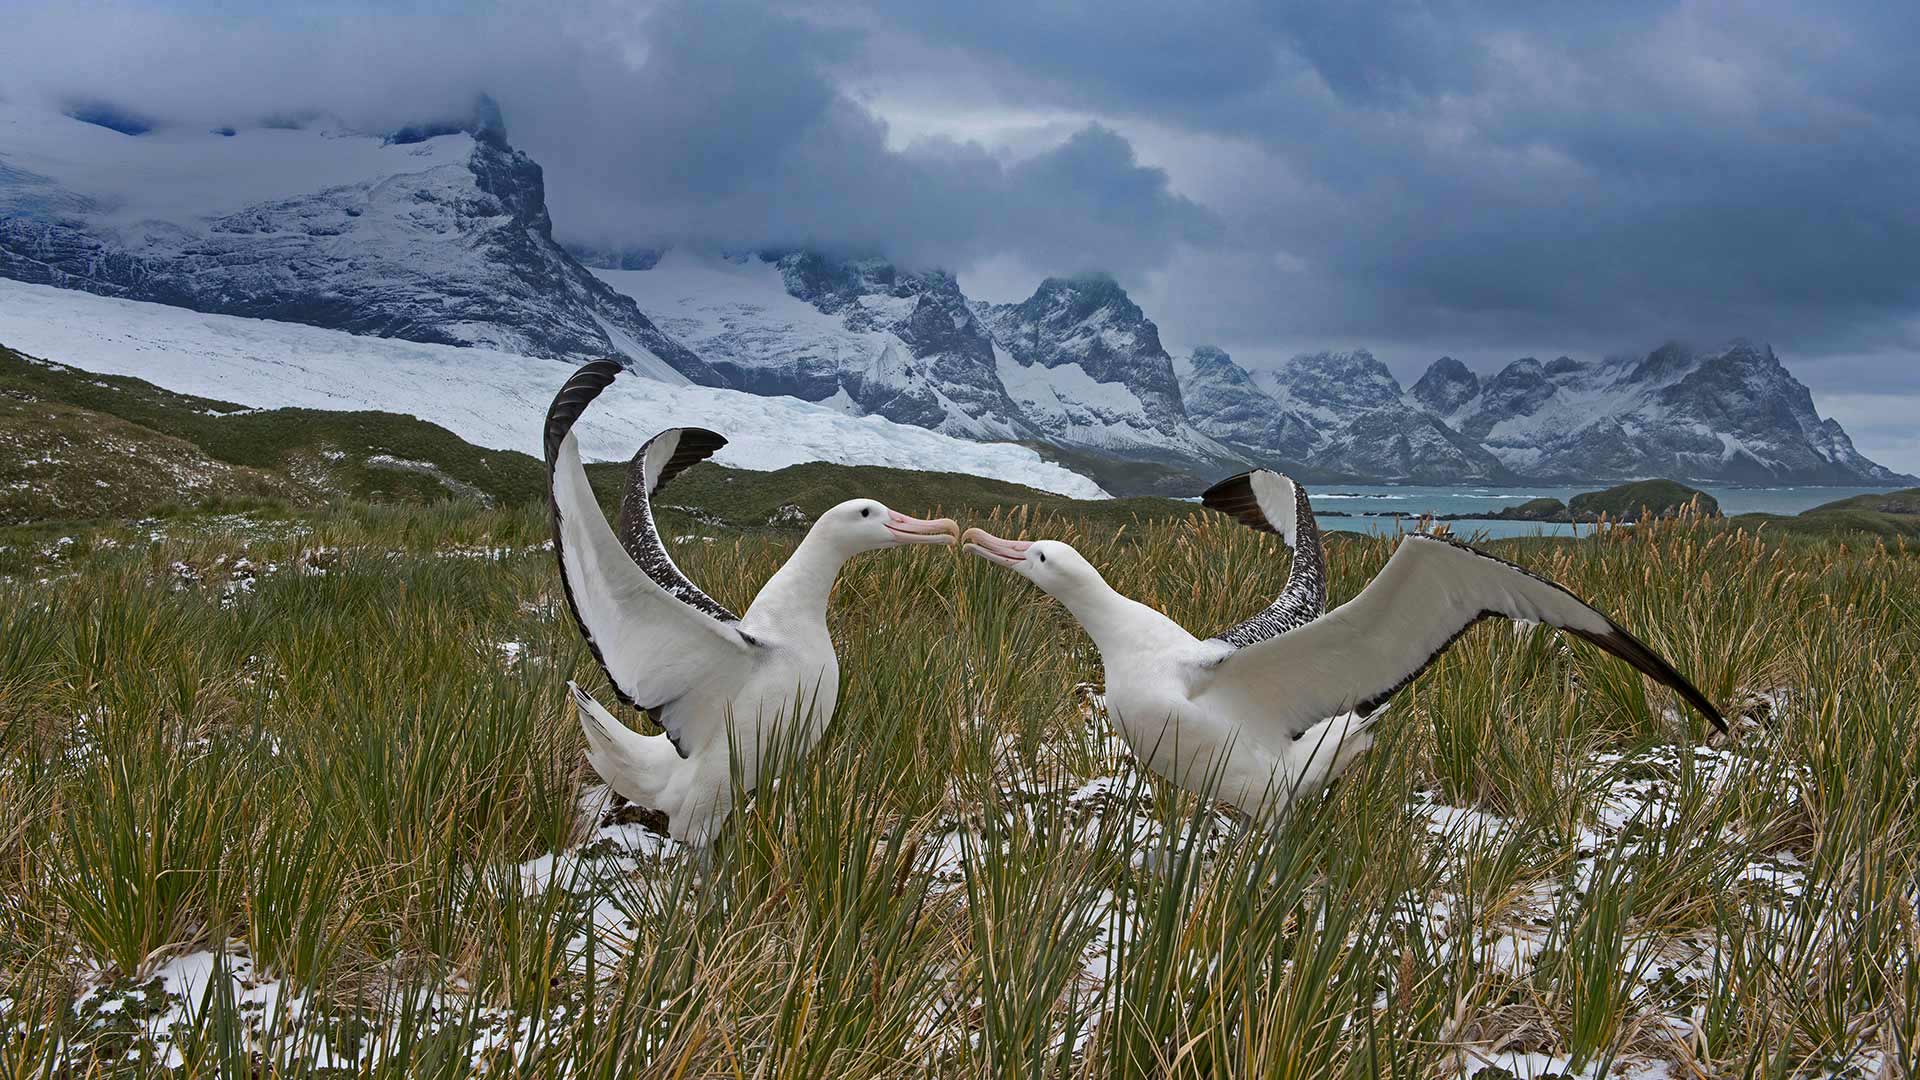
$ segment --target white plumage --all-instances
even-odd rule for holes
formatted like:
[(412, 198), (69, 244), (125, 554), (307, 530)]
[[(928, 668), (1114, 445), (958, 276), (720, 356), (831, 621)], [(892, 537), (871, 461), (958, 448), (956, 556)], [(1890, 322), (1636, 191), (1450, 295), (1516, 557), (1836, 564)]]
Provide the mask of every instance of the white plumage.
[(1479, 619), (1496, 616), (1547, 623), (1596, 644), (1674, 689), (1724, 731), (1719, 712), (1662, 658), (1612, 621), (1555, 583), (1450, 539), (1421, 535), (1406, 536), (1383, 570), (1352, 601), (1321, 615), (1321, 551), (1304, 490), (1277, 473), (1261, 470), (1222, 481), (1203, 500), (1255, 528), (1278, 532), (1296, 549), (1294, 569), (1282, 597), (1257, 617), (1203, 641), (1160, 612), (1118, 593), (1069, 545), (1051, 541), (1010, 541), (970, 528), (962, 538), (967, 550), (1018, 572), (1063, 602), (1092, 637), (1104, 661), (1108, 712), (1119, 731), (1152, 770), (1172, 782), (1196, 790), (1213, 781), (1215, 794), (1256, 815), (1278, 812), (1296, 795), (1317, 790), (1371, 744), (1370, 728), (1393, 693), (1412, 680)]
[(732, 762), (738, 759), (747, 789), (757, 784), (762, 749), (781, 736), (809, 748), (833, 716), (839, 686), (839, 663), (825, 622), (828, 597), (843, 562), (861, 552), (909, 544), (955, 542), (959, 528), (949, 519), (923, 520), (897, 513), (870, 499), (845, 501), (822, 515), (787, 562), (764, 585), (744, 616), (736, 616), (696, 587), (674, 563), (654, 528), (650, 498), (675, 475), (725, 445), (723, 437), (698, 428), (668, 429), (644, 444), (631, 464), (618, 535), (605, 519), (588, 483), (571, 428), (584, 409), (621, 371), (612, 360), (584, 365), (563, 387), (549, 410), (545, 434), (557, 556), (569, 604), (582, 633), (621, 699), (651, 714), (666, 733), (649, 737), (629, 729), (576, 685), (572, 689), (594, 770), (617, 792), (639, 805), (666, 813), (671, 836), (700, 845), (713, 839), (731, 807)]

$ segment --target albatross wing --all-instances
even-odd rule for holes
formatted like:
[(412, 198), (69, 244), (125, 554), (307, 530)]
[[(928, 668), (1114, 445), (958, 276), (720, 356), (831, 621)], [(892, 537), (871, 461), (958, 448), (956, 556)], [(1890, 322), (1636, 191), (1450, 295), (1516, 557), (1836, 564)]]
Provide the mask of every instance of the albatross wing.
[(651, 508), (651, 496), (684, 469), (707, 458), (726, 445), (726, 439), (713, 431), (699, 428), (672, 428), (661, 432), (643, 444), (631, 460), (616, 533), (627, 553), (657, 584), (690, 605), (722, 621), (738, 621), (737, 617), (702, 591), (676, 566), (658, 534)]
[(1213, 638), (1237, 650), (1286, 632), (1318, 618), (1325, 611), (1326, 573), (1320, 538), (1306, 489), (1282, 474), (1264, 469), (1239, 474), (1213, 485), (1202, 496), (1203, 505), (1229, 515), (1251, 529), (1278, 534), (1293, 553), (1291, 570), (1281, 593), (1267, 608)]
[[(595, 361), (581, 367), (561, 389), (549, 411), (545, 430), (555, 547), (567, 599), (583, 636), (623, 701), (661, 717), (677, 749), (682, 743), (667, 706), (729, 665), (742, 667), (755, 642), (738, 629), (739, 619), (692, 584), (667, 555), (654, 528), (647, 496), (671, 475), (718, 448), (718, 436), (698, 429), (673, 429), (650, 440), (635, 457), (624, 516), (629, 540), (624, 545), (601, 512), (581, 463), (572, 426), (591, 401), (612, 381), (621, 368), (613, 361)], [(683, 444), (699, 455), (683, 460)], [(635, 503), (633, 485), (644, 487)]]
[(1324, 719), (1350, 711), (1366, 716), (1425, 669), (1462, 634), (1480, 619), (1497, 616), (1548, 623), (1596, 645), (1673, 689), (1723, 731), (1725, 721), (1711, 703), (1670, 664), (1617, 624), (1561, 587), (1509, 563), (1449, 539), (1413, 534), (1404, 539), (1382, 571), (1354, 599), (1309, 623), (1226, 655), (1199, 677), (1194, 702), (1253, 725), (1271, 722), (1293, 738)]

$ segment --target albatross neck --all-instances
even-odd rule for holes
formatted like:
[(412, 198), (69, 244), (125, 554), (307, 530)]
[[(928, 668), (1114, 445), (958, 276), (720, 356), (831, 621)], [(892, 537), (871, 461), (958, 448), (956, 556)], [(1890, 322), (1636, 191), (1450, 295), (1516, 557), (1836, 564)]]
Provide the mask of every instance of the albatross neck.
[(1181, 638), (1191, 638), (1184, 630), (1160, 612), (1120, 593), (1095, 574), (1091, 580), (1078, 581), (1070, 588), (1055, 594), (1082, 625), (1104, 657), (1109, 659), (1142, 650), (1158, 651)]
[(790, 557), (769, 579), (755, 598), (750, 613), (784, 624), (817, 623), (824, 627), (828, 600), (840, 570), (852, 553), (829, 537), (816, 524)]

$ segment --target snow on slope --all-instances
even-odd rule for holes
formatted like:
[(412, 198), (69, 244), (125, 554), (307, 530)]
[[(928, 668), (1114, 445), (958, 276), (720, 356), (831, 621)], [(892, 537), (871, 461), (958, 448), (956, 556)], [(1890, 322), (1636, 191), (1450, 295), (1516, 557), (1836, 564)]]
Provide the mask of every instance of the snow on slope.
[[(288, 406), (338, 410), (374, 409), (410, 414), (445, 427), (476, 445), (540, 455), (541, 418), (571, 365), (488, 350), (367, 337), (296, 324), (209, 314), (0, 279), (0, 343), (32, 355), (93, 371), (139, 377), (168, 389), (263, 408)], [(1026, 447), (965, 441), (875, 417), (857, 417), (797, 400), (628, 376), (611, 388), (576, 427), (586, 458), (625, 461), (643, 439), (668, 426), (691, 425), (712, 428), (731, 440), (715, 459), (735, 467), (768, 470), (812, 460), (970, 473), (1081, 498), (1107, 497), (1092, 480), (1050, 463)]]
[(1018, 440), (1035, 434), (1013, 419), (1014, 408), (990, 373), (990, 339), (976, 327), (955, 282), (944, 273), (908, 274), (879, 259), (849, 264), (797, 252), (769, 262), (764, 256), (726, 257), (670, 249), (647, 270), (596, 269), (595, 276), (638, 303), (665, 330), (724, 375), (728, 385), (762, 394), (788, 394), (976, 440)]
[[(473, 153), (473, 137), (461, 133), (408, 144), (387, 144), (381, 139), (330, 128), (304, 130), (253, 128), (231, 137), (165, 127), (135, 138), (45, 110), (0, 103), (0, 146), (7, 167), (50, 181), (70, 198), (84, 202), (95, 222), (119, 227), (124, 241), (137, 245), (144, 239), (140, 226), (219, 217), (257, 205), (291, 199), (333, 187), (376, 181), (401, 173), (419, 173), (442, 165), (464, 166)], [(30, 212), (31, 187), (9, 188), (0, 184), (0, 211)]]
[(332, 129), (160, 129), (136, 137), (53, 113), (0, 103), (0, 276), (210, 312), (526, 355), (580, 359), (618, 354), (657, 377), (727, 385), (691, 352), (659, 331), (635, 305), (589, 274), (552, 240), (542, 169), (476, 116), (472, 133), (415, 131), (404, 140)]

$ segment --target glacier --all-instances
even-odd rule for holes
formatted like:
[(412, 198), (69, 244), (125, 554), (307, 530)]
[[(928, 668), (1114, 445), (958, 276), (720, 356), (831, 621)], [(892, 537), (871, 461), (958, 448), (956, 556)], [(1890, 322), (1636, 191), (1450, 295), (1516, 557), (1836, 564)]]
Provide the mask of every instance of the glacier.
[[(478, 446), (541, 454), (541, 426), (547, 405), (571, 369), (564, 363), (494, 350), (370, 337), (291, 323), (195, 312), (183, 308), (0, 279), (0, 342), (26, 354), (96, 372), (138, 377), (170, 390), (261, 408), (292, 407), (400, 412), (440, 425)], [(635, 375), (616, 382), (577, 427), (584, 457), (624, 462), (645, 438), (666, 427), (688, 425), (712, 428), (730, 439), (715, 461), (757, 471), (814, 461), (976, 474), (1078, 498), (1107, 497), (1094, 481), (1043, 459), (1035, 449), (1010, 444), (969, 441), (874, 416), (850, 416), (829, 406)]]

